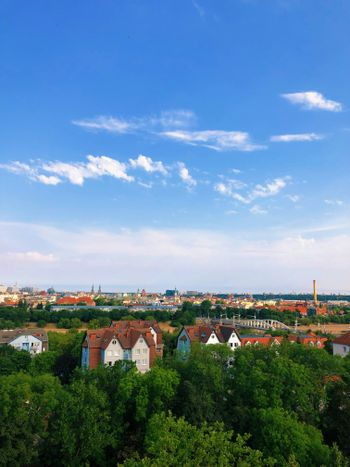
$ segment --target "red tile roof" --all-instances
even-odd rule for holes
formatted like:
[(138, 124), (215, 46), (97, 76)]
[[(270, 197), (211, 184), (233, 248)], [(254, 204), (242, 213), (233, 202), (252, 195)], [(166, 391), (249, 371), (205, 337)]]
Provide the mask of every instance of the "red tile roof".
[(350, 332), (348, 332), (334, 339), (333, 343), (348, 346), (350, 346)]

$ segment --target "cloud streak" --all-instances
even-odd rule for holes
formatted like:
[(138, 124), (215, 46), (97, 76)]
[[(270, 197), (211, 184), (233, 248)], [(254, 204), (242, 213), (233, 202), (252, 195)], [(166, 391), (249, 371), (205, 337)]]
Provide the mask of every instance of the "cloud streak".
[(219, 151), (230, 151), (234, 150), (239, 151), (252, 151), (266, 149), (266, 146), (253, 143), (250, 138), (248, 132), (234, 131), (213, 130), (195, 131), (175, 130), (177, 131), (169, 131), (161, 132), (160, 135), (166, 138), (183, 143), (196, 146), (202, 146)]
[(179, 109), (177, 110), (172, 110), (164, 111), (157, 115), (141, 117), (134, 117), (130, 119), (125, 119), (120, 117), (100, 115), (94, 118), (72, 120), (73, 124), (87, 130), (98, 132), (105, 132), (117, 134), (122, 134), (131, 133), (139, 131), (153, 132), (158, 129), (171, 128), (185, 128), (194, 124), (196, 120), (196, 116), (192, 111), (185, 109)]
[(236, 181), (230, 181), (217, 183), (214, 187), (214, 190), (224, 196), (230, 197), (234, 200), (244, 204), (250, 204), (255, 200), (261, 198), (267, 198), (276, 196), (287, 186), (288, 180), (291, 178), (287, 176), (282, 178), (277, 178), (265, 184), (257, 184), (249, 191), (244, 194), (239, 193), (236, 191), (238, 186), (241, 188), (243, 186), (237, 185)]
[(333, 112), (340, 112), (342, 109), (342, 104), (339, 102), (325, 98), (321, 93), (314, 91), (306, 91), (308, 92), (285, 93), (280, 96), (293, 104), (301, 106), (302, 109), (309, 110), (323, 110)]
[(304, 133), (300, 134), (291, 134), (275, 135), (270, 137), (270, 141), (273, 142), (310, 142), (320, 140), (324, 138), (324, 136), (319, 134), (313, 133)]

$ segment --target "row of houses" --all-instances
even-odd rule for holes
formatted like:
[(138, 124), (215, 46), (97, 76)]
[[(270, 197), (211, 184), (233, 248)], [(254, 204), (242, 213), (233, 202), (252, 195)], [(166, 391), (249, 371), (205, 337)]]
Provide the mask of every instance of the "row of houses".
[[(227, 344), (233, 351), (237, 348), (252, 345), (261, 345), (265, 346), (281, 344), (284, 338), (281, 336), (240, 334), (233, 325), (227, 325), (220, 324), (216, 325), (204, 325), (184, 326), (177, 339), (177, 350), (182, 353), (189, 353), (192, 342), (198, 342), (205, 345), (218, 344)], [(323, 348), (327, 338), (318, 336), (312, 333), (308, 334), (290, 334), (287, 339), (289, 342), (297, 342), (303, 345), (319, 348)]]
[[(82, 356), (81, 363), (83, 368), (92, 369), (102, 366), (112, 366), (119, 361), (134, 361), (137, 368), (141, 373), (148, 371), (152, 366), (157, 358), (163, 358), (163, 348), (162, 331), (156, 321), (133, 320), (115, 322), (109, 327), (93, 330), (88, 330), (82, 345)], [(263, 346), (280, 345), (284, 339), (314, 348), (323, 348), (327, 338), (316, 335), (312, 333), (306, 334), (290, 334), (285, 338), (281, 336), (240, 334), (233, 325), (215, 324), (217, 325), (196, 325), (183, 327), (177, 338), (177, 351), (181, 354), (186, 354), (190, 352), (192, 343), (197, 342), (203, 345), (223, 344), (234, 350), (240, 347), (261, 345)], [(42, 329), (17, 329), (0, 331), (0, 345), (9, 345), (18, 350), (28, 351), (32, 356), (48, 350), (48, 340), (47, 333)], [(333, 340), (333, 354), (344, 357), (350, 353), (350, 332), (349, 332)]]

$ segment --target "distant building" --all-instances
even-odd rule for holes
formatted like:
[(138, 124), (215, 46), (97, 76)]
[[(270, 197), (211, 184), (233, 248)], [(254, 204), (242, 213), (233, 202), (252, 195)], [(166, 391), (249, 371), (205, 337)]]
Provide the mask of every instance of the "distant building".
[(119, 361), (134, 361), (138, 370), (143, 373), (149, 370), (157, 357), (163, 357), (162, 333), (158, 325), (155, 321), (119, 321), (113, 323), (111, 327), (88, 331), (82, 347), (82, 367), (92, 369), (101, 366), (112, 366)]
[(17, 350), (24, 350), (30, 352), (31, 356), (48, 350), (48, 339), (46, 331), (42, 329), (15, 329), (13, 330), (4, 330), (0, 331), (0, 345), (9, 345), (13, 347)]
[(177, 297), (179, 296), (179, 292), (176, 288), (174, 289), (169, 289), (165, 291), (165, 296), (168, 297)]
[(56, 303), (58, 305), (73, 305), (84, 304), (88, 306), (94, 306), (96, 305), (94, 300), (89, 296), (82, 296), (74, 297), (70, 296), (66, 296), (58, 299)]
[(333, 344), (333, 355), (340, 355), (338, 356), (344, 357), (350, 353), (350, 332), (345, 333), (345, 334), (334, 339)]

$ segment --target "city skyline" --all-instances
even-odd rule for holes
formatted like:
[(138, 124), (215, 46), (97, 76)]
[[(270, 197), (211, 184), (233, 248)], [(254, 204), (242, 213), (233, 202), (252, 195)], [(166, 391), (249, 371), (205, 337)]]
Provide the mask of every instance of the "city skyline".
[(0, 7), (5, 21), (0, 33), (3, 50), (3, 70), (0, 81), (3, 90), (0, 168), (0, 260), (2, 267), (0, 282), (60, 287), (64, 285), (115, 284), (115, 290), (142, 288), (158, 291), (171, 287), (204, 291), (271, 292), (309, 291), (315, 276), (322, 292), (349, 293), (350, 235), (349, 156), (350, 124), (349, 120), (350, 90), (348, 84), (350, 61), (344, 45), (350, 41), (348, 22), (350, 7), (345, 1), (319, 2), (317, 9), (298, 0), (247, 0), (223, 1), (218, 6), (209, 1), (149, 2), (70, 2), (63, 0), (58, 4), (7, 2)]

